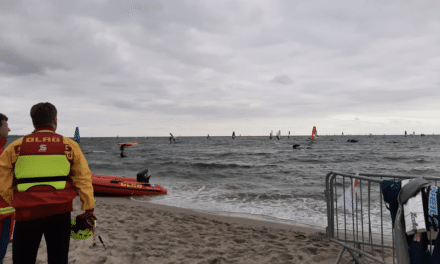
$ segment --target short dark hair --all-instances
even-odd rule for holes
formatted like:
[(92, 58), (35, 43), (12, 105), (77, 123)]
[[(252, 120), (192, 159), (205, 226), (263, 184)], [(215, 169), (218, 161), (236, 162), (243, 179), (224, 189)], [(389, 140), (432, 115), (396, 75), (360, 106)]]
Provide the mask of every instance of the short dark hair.
[(40, 126), (48, 126), (52, 125), (55, 120), (57, 116), (57, 110), (55, 106), (48, 102), (42, 103), (44, 102), (42, 102), (32, 106), (30, 113), (34, 127), (36, 128)]
[(8, 117), (5, 115), (1, 113), (0, 114), (0, 126), (1, 128), (3, 124), (2, 120), (3, 122), (3, 120), (8, 121)]

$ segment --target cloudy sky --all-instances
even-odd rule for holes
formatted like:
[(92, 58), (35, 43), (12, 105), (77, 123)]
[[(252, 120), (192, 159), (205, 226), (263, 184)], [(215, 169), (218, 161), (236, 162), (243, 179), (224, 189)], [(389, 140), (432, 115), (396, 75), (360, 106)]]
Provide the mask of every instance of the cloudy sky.
[(298, 135), (309, 135), (314, 125), (320, 134), (402, 134), (406, 131), (429, 134), (440, 133), (440, 2), (424, 0), (415, 1), (289, 0), (170, 0), (120, 1), (112, 0), (38, 1), (0, 0), (0, 112), (8, 115), (12, 135), (31, 133), (33, 129), (29, 113), (31, 106), (39, 102), (52, 102), (58, 109), (58, 132), (66, 136), (73, 136), (75, 127), (79, 125), (82, 136), (167, 136), (169, 132), (182, 136), (230, 136), (233, 130), (238, 135), (268, 135), (271, 130)]

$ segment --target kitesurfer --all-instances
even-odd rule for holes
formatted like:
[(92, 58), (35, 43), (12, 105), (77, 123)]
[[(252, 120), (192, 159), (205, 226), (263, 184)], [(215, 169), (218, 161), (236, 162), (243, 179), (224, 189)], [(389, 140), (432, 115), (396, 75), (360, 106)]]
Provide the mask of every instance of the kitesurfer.
[(10, 144), (0, 157), (0, 194), (16, 211), (16, 221), (13, 240), (13, 263), (35, 263), (42, 236), (44, 235), (47, 247), (47, 257), (49, 263), (68, 264), (68, 258), (71, 228), (71, 221), (72, 201), (79, 193), (82, 209), (86, 212), (76, 217), (77, 229), (92, 229), (96, 218), (94, 214), (95, 199), (94, 199), (91, 173), (84, 155), (76, 142), (71, 139), (55, 133), (57, 126), (57, 109), (50, 103), (38, 103), (32, 107), (30, 113), (35, 129), (33, 133), (20, 138)]
[[(12, 235), (14, 223), (15, 215), (15, 209), (0, 195), (0, 263), (3, 263), (3, 259), (6, 253), (8, 245), (10, 241)], [(0, 113), (0, 155), (3, 153), (5, 144), (7, 143), (8, 134), (10, 130), (7, 123), (8, 119), (6, 115)]]

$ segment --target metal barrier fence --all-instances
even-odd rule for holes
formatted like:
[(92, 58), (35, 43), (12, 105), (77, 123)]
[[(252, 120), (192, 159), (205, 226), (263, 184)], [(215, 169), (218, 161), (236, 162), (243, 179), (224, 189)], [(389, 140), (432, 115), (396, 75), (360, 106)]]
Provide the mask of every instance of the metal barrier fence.
[[(362, 263), (360, 258), (368, 259), (378, 263), (396, 263), (396, 258), (392, 225), (390, 213), (384, 203), (380, 186), (383, 180), (401, 180), (421, 177), (413, 176), (386, 175), (376, 174), (351, 174), (335, 172), (331, 172), (326, 175), (326, 188), (325, 193), (327, 205), (327, 226), (326, 231), (330, 241), (340, 244), (342, 248), (335, 263), (340, 263), (346, 249), (356, 263)], [(440, 181), (440, 177), (422, 177), (437, 187)]]

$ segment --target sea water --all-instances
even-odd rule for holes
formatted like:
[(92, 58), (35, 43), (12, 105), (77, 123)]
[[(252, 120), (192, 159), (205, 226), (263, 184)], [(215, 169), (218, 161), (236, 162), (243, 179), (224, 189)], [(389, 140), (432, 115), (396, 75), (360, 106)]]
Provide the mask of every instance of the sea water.
[[(299, 225), (323, 228), (327, 227), (326, 199), (324, 195), (326, 174), (331, 171), (350, 173), (371, 173), (416, 176), (438, 176), (440, 171), (440, 137), (432, 135), (408, 137), (400, 136), (320, 136), (316, 142), (311, 143), (307, 137), (283, 137), (279, 140), (266, 137), (239, 136), (235, 138), (211, 136), (210, 141), (205, 137), (180, 137), (177, 143), (170, 143), (169, 138), (81, 138), (80, 146), (89, 164), (92, 173), (136, 178), (136, 173), (148, 168), (152, 176), (149, 182), (163, 185), (168, 191), (168, 195), (143, 197), (132, 197), (137, 200), (204, 211), (208, 213), (246, 217)], [(125, 147), (126, 158), (121, 158), (118, 143), (138, 141), (138, 145)], [(351, 137), (359, 141), (355, 143), (346, 142)], [(292, 149), (293, 144), (300, 144), (301, 149)], [(380, 221), (377, 217), (372, 221)], [(376, 211), (381, 210), (375, 205)], [(12, 142), (12, 136), (8, 142)], [(385, 214), (389, 215), (385, 208)]]

